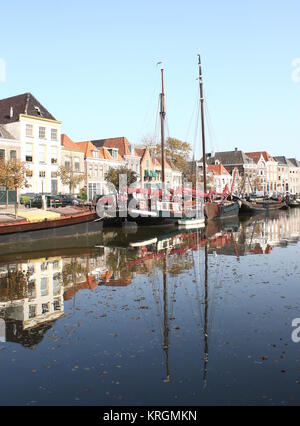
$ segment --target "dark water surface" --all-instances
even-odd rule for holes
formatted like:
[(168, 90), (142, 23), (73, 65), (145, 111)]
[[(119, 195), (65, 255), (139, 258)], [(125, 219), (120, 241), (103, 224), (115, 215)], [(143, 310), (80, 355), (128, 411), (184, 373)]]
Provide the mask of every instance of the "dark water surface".
[(161, 405), (184, 404), (292, 404), (300, 403), (300, 344), (292, 341), (292, 321), (300, 316), (300, 208), (265, 218), (258, 217), (234, 223), (211, 224), (204, 231), (146, 230), (125, 234), (119, 231), (101, 233), (91, 230), (90, 234), (57, 240), (55, 247), (49, 238), (26, 246), (8, 243), (0, 258), (0, 404), (45, 405), (116, 405), (157, 404)]

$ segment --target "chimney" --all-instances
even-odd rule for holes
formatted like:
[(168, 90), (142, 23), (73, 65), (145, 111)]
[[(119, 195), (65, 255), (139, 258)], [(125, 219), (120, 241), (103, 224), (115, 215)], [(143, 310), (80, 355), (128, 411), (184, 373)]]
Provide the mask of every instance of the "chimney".
[(13, 107), (10, 107), (10, 118), (13, 118), (14, 112)]
[(238, 152), (238, 148), (236, 146), (235, 151), (236, 152)]

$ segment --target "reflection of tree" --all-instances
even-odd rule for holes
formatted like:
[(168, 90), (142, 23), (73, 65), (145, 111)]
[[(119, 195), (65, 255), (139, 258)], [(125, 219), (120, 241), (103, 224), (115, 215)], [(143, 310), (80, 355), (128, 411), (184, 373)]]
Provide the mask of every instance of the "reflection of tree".
[[(190, 259), (188, 255), (181, 255), (183, 256), (175, 255), (176, 256), (169, 255), (167, 264), (166, 266), (168, 274), (172, 276), (176, 276), (179, 275), (185, 271), (189, 270), (193, 267), (193, 263), (192, 259)], [(164, 268), (164, 260), (165, 259), (161, 258), (156, 260), (156, 267), (161, 270), (165, 269)]]
[(82, 264), (82, 263), (78, 262), (78, 258), (71, 258), (71, 262), (66, 264), (63, 266), (62, 275), (63, 285), (71, 284), (72, 283), (76, 284), (78, 277), (83, 275), (86, 276), (89, 272), (87, 267)]
[(5, 302), (10, 301), (20, 300), (26, 298), (28, 293), (28, 288), (27, 284), (28, 276), (24, 272), (20, 271), (12, 271), (8, 270), (7, 275), (0, 278), (0, 300)]

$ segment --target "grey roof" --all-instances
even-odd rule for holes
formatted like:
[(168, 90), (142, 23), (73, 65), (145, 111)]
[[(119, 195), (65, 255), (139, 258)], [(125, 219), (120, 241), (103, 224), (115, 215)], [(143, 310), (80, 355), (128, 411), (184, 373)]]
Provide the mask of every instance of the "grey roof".
[(215, 164), (216, 159), (217, 160), (225, 166), (235, 166), (247, 164), (252, 164), (254, 163), (252, 159), (246, 155), (243, 151), (239, 150), (233, 150), (235, 151), (217, 152), (213, 155), (215, 156), (211, 156), (211, 154), (207, 154), (207, 160), (208, 164)]
[(293, 158), (289, 159), (288, 160), (292, 167), (300, 167), (300, 163), (297, 159)]
[[(51, 113), (30, 93), (23, 94), (0, 100), (0, 124), (6, 124), (11, 123), (19, 121), (20, 114), (24, 114), (36, 117), (48, 119), (57, 121)], [(14, 115), (10, 118), (11, 107)]]
[(1, 138), (6, 139), (10, 139), (14, 140), (15, 139), (4, 127), (0, 125), (0, 141), (1, 139)]
[(288, 165), (288, 162), (286, 157), (284, 156), (276, 156), (274, 157), (275, 159), (279, 164), (280, 165)]

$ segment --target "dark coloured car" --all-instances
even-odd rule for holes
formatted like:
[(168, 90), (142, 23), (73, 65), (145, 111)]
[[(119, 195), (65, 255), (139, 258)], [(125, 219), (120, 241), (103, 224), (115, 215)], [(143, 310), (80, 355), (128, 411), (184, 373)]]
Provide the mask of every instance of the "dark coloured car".
[[(61, 207), (63, 202), (61, 197), (56, 195), (45, 195), (47, 206), (48, 207)], [(38, 194), (34, 196), (34, 198), (26, 202), (24, 205), (27, 208), (31, 208), (29, 207), (36, 208), (42, 208), (42, 195)]]

